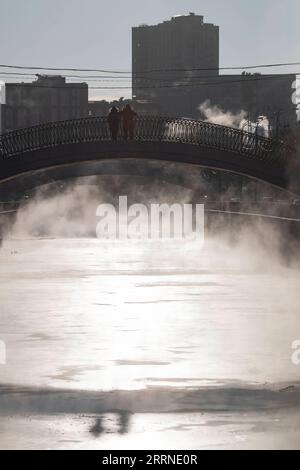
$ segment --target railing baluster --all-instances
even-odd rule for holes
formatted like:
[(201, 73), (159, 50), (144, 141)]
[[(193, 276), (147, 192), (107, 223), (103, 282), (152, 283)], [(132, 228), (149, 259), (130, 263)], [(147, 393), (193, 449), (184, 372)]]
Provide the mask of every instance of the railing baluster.
[[(270, 139), (240, 130), (201, 121), (186, 119), (175, 119), (158, 116), (141, 116), (135, 119), (135, 140), (142, 141), (182, 142), (203, 147), (228, 151), (253, 159), (282, 164), (287, 160), (287, 154), (283, 144)], [(108, 123), (106, 117), (90, 117), (68, 121), (48, 123), (7, 133), (0, 136), (0, 158), (5, 158), (40, 149), (53, 147), (61, 145), (89, 142), (106, 141), (111, 139)], [(123, 138), (122, 126), (120, 126), (119, 141)]]

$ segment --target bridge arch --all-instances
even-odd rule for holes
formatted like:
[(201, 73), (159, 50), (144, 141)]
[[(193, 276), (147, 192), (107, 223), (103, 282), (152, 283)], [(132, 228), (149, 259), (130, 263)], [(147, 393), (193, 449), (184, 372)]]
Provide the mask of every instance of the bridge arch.
[(288, 166), (288, 152), (283, 143), (237, 129), (189, 119), (174, 119), (157, 116), (144, 116), (136, 119), (134, 141), (125, 141), (121, 134), (117, 141), (112, 142), (106, 117), (89, 118), (45, 124), (15, 131), (2, 135), (0, 139), (0, 183), (28, 173), (71, 166), (76, 164), (102, 161), (123, 160), (129, 161), (133, 159), (183, 163), (212, 169), (228, 171), (258, 179), (283, 189), (289, 189)]

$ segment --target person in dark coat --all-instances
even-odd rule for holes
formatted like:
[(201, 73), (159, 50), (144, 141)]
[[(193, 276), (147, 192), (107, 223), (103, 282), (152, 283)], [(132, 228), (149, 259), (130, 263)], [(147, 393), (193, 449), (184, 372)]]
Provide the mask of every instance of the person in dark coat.
[(124, 109), (120, 113), (123, 120), (123, 125), (124, 137), (127, 141), (128, 138), (132, 140), (134, 138), (135, 118), (138, 116), (136, 112), (134, 112), (129, 104), (127, 104)]
[(111, 109), (107, 119), (108, 121), (109, 126), (112, 139), (113, 140), (117, 140), (120, 122), (120, 117), (121, 119), (120, 113), (117, 107), (113, 106)]

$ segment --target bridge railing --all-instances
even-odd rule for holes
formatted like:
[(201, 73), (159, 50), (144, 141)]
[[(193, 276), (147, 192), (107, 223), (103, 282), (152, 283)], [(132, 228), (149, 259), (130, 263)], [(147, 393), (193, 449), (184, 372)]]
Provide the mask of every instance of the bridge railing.
[[(283, 146), (280, 142), (237, 129), (201, 121), (183, 118), (179, 119), (157, 116), (142, 116), (135, 119), (134, 140), (146, 142), (176, 142), (196, 145), (210, 149), (218, 149), (236, 153), (261, 160), (282, 162), (287, 158)], [(14, 131), (5, 134), (0, 137), (0, 159), (37, 150), (63, 145), (90, 142), (110, 141), (111, 137), (107, 117), (92, 117), (65, 121), (48, 123)], [(120, 129), (118, 140), (123, 140), (122, 125)]]

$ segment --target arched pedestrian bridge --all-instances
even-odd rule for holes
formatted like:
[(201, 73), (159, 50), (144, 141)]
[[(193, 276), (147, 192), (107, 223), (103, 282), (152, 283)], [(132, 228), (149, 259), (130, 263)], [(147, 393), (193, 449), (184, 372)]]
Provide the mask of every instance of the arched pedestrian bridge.
[(290, 153), (283, 143), (241, 130), (190, 119), (175, 119), (156, 116), (144, 116), (136, 119), (134, 139), (128, 142), (122, 138), (122, 128), (116, 142), (111, 139), (107, 118), (103, 117), (89, 118), (48, 123), (3, 134), (0, 138), (0, 183), (28, 173), (98, 161), (116, 159), (145, 159), (175, 162), (233, 172), (258, 179), (284, 189), (291, 189), (288, 175), (289, 171)]

